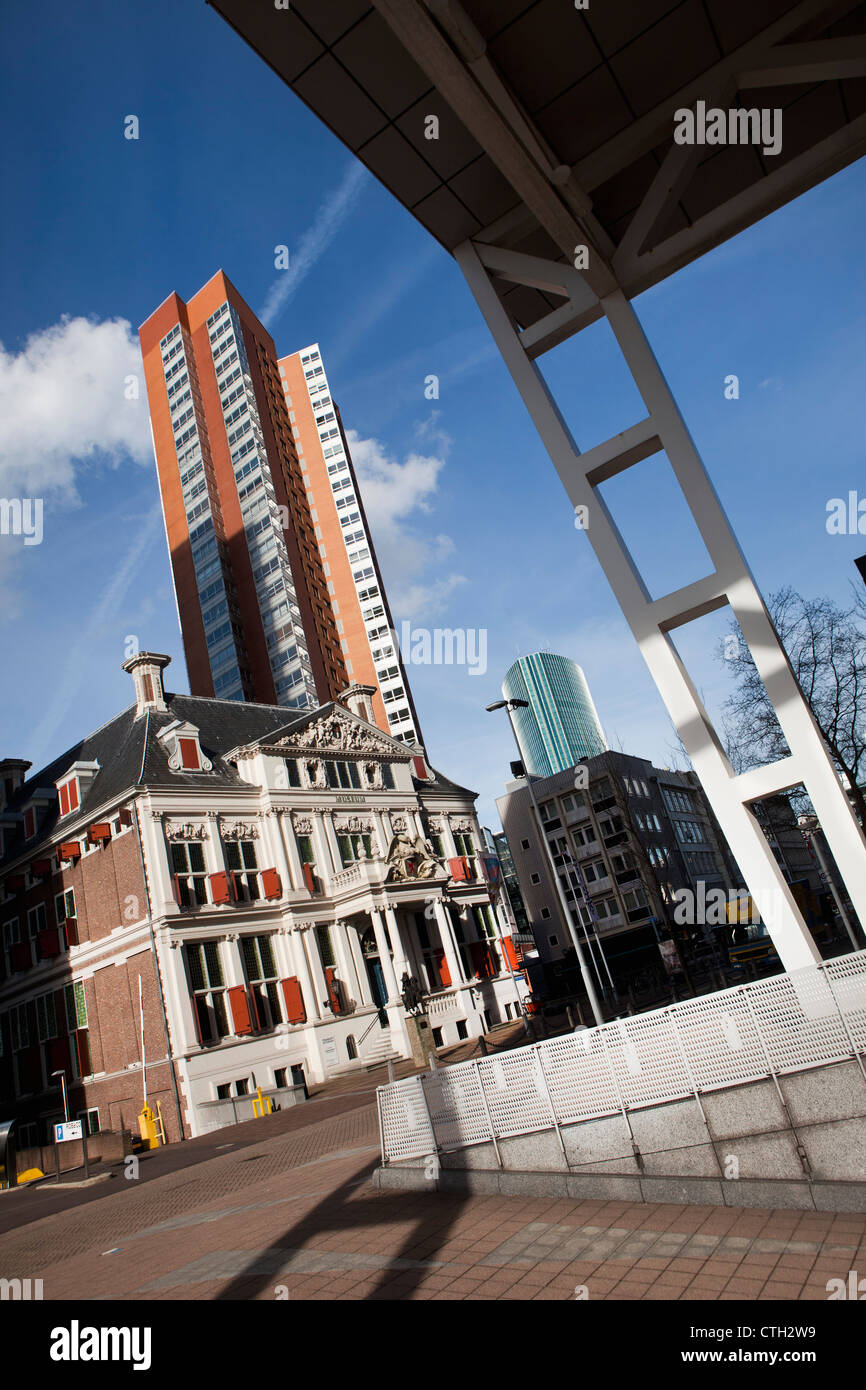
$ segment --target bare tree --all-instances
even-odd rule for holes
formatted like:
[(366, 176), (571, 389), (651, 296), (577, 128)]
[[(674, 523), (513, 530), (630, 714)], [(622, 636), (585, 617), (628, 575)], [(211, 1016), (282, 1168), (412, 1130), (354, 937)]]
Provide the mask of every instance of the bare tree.
[[(858, 782), (866, 772), (866, 603), (857, 592), (850, 607), (844, 608), (828, 598), (806, 599), (789, 586), (770, 596), (768, 609), (803, 693), (839, 771), (847, 776), (850, 797), (862, 822), (866, 827), (866, 800)], [(789, 750), (759, 674), (736, 621), (720, 645), (720, 656), (736, 681), (736, 688), (724, 705), (729, 756), (737, 772), (748, 766), (766, 764), (788, 755)]]

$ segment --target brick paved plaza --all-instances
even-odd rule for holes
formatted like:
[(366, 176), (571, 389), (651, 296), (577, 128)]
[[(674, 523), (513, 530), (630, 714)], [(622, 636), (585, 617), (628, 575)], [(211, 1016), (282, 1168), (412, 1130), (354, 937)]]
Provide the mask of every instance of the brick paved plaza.
[[(379, 1153), (373, 1091), (314, 1099), (306, 1106), (157, 1153), (141, 1162), (138, 1180), (126, 1180), (118, 1168), (111, 1180), (77, 1193), (52, 1193), (49, 1187), (0, 1194), (0, 1275), (43, 1278), (45, 1300), (423, 1299), (470, 1300), (799, 1300), (827, 1301), (827, 1282), (866, 1268), (866, 1215), (642, 1204), (599, 1200), (576, 1201), (375, 1191), (368, 1180)], [(65, 1206), (45, 1216), (47, 1202)]]

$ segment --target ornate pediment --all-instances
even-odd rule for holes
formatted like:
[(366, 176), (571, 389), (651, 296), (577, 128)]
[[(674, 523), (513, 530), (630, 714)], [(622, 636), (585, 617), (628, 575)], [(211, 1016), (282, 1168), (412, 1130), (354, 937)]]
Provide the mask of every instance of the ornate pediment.
[(244, 841), (259, 838), (259, 830), (257, 824), (245, 822), (236, 822), (228, 824), (223, 823), (221, 827), (222, 840), (227, 841)]
[(164, 833), (169, 841), (184, 841), (205, 840), (209, 838), (208, 830), (204, 824), (198, 823), (182, 823), (166, 820), (164, 824)]
[(393, 741), (370, 726), (359, 723), (342, 712), (334, 711), (307, 724), (304, 729), (289, 735), (270, 746), (270, 751), (286, 754), (304, 751), (313, 751), (319, 754), (338, 754), (353, 753), (366, 756), (375, 755), (392, 759), (401, 755), (406, 756), (406, 749), (395, 749)]

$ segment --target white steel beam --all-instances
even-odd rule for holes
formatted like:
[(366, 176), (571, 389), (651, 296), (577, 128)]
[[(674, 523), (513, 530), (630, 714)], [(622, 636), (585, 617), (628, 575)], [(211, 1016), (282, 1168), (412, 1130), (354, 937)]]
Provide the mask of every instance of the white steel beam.
[[(543, 378), (514, 329), (482, 259), (491, 262), (491, 249), (466, 242), (456, 250), (456, 257), (573, 504), (589, 508), (588, 537), (617, 598), (787, 970), (796, 970), (821, 958), (749, 802), (803, 780), (861, 921), (866, 922), (866, 842), (716, 493), (632, 307), (621, 289), (598, 300), (649, 413), (646, 419), (582, 457)], [(734, 612), (791, 751), (791, 759), (738, 777), (669, 635), (671, 630), (728, 602)], [(660, 448), (664, 449), (712, 562), (712, 573), (675, 592), (653, 601), (597, 487), (601, 481)], [(536, 282), (551, 275), (550, 262), (528, 267), (523, 256), (519, 267)]]
[(772, 48), (807, 23), (819, 19), (827, 24), (856, 8), (857, 0), (803, 0), (789, 12), (752, 39), (628, 126), (578, 163), (573, 170), (580, 187), (589, 193), (625, 167), (658, 146), (672, 131), (672, 114), (678, 108), (694, 106), (697, 100), (704, 99), (708, 88), (715, 89), (737, 79), (738, 73), (755, 68), (764, 62)]
[[(565, 256), (573, 257), (575, 245), (587, 244), (592, 252), (586, 278), (599, 294), (609, 291), (616, 282), (599, 242), (571, 206), (567, 206), (551, 180), (551, 168), (541, 168), (499, 108), (491, 100), (419, 0), (372, 0), (374, 7), (453, 110), (468, 132), (475, 138)], [(583, 198), (571, 171), (565, 170), (573, 200)]]
[(615, 266), (623, 288), (630, 298), (755, 222), (866, 152), (866, 115), (861, 115), (848, 124), (749, 186), (681, 231), (672, 235), (640, 255), (625, 259), (621, 250), (615, 257)]

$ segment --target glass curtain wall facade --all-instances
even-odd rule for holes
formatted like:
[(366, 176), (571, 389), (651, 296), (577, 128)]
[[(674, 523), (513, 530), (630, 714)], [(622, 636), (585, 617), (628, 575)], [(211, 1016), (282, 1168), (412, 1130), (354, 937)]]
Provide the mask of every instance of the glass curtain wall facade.
[(513, 710), (514, 722), (524, 768), (530, 776), (545, 777), (572, 768), (578, 763), (608, 750), (605, 736), (581, 667), (568, 658), (557, 654), (542, 652), (519, 658), (508, 671), (501, 686), (504, 698), (526, 700), (529, 708)]

